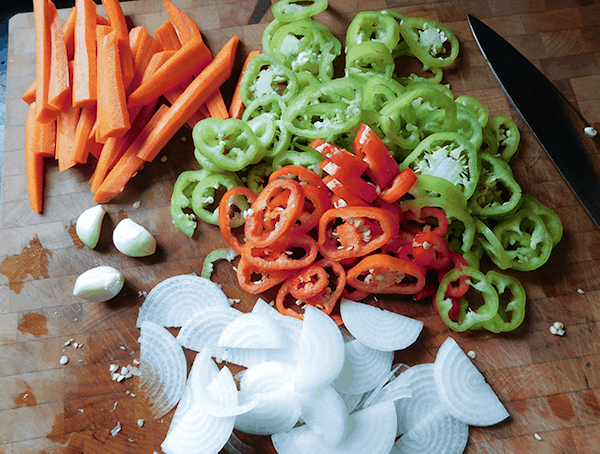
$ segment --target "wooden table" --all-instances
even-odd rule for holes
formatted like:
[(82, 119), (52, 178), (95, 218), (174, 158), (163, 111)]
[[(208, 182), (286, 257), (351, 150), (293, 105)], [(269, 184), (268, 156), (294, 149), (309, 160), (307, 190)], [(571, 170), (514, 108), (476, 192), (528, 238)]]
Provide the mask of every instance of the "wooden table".
[[(23, 155), (26, 105), (20, 98), (35, 74), (33, 14), (13, 16), (10, 23), (6, 125), (0, 218), (0, 453), (43, 452), (158, 452), (172, 415), (137, 426), (139, 410), (135, 396), (137, 380), (111, 381), (109, 365), (126, 366), (139, 356), (137, 315), (144, 293), (169, 276), (200, 271), (206, 253), (225, 244), (216, 228), (202, 224), (192, 240), (173, 227), (168, 207), (173, 183), (181, 171), (198, 167), (193, 158), (190, 129), (182, 129), (154, 163), (148, 164), (117, 198), (105, 206), (107, 212), (99, 246), (93, 251), (82, 245), (75, 233), (74, 224), (81, 211), (93, 205), (88, 183), (94, 165), (80, 166), (59, 174), (57, 165), (49, 164), (46, 179), (44, 214), (34, 214), (28, 206)], [(475, 362), (511, 413), (510, 419), (491, 428), (471, 428), (467, 452), (599, 452), (600, 424), (600, 234), (512, 107), (483, 59), (466, 23), (466, 13), (475, 15), (504, 35), (545, 73), (600, 131), (600, 2), (592, 0), (529, 0), (443, 1), (438, 2), (374, 0), (368, 2), (331, 0), (329, 10), (318, 16), (340, 39), (357, 10), (394, 8), (410, 16), (427, 16), (448, 24), (461, 41), (460, 61), (445, 73), (455, 95), (470, 94), (485, 102), (493, 115), (510, 115), (519, 123), (523, 142), (514, 162), (514, 172), (524, 191), (537, 197), (557, 212), (565, 227), (564, 237), (545, 266), (535, 272), (517, 273), (528, 293), (527, 317), (521, 328), (507, 336), (478, 333), (457, 334), (446, 328), (429, 304), (398, 303), (397, 309), (426, 323), (418, 342), (396, 358), (409, 365), (432, 361), (440, 344), (450, 335), (465, 349), (477, 352)], [(236, 70), (249, 50), (260, 49), (261, 33), (272, 17), (269, 11), (258, 25), (246, 25), (256, 3), (230, 0), (174, 0), (197, 23), (214, 54), (235, 33), (241, 39)], [(127, 285), (120, 295), (108, 303), (86, 303), (71, 294), (77, 275), (100, 264), (115, 266), (125, 274)], [(126, 215), (150, 229), (160, 245), (157, 254), (143, 259), (126, 258), (111, 243), (112, 228)], [(143, 0), (122, 4), (133, 25), (145, 25), (152, 33), (167, 17), (160, 0)], [(236, 306), (248, 311), (256, 298), (244, 293), (237, 285), (230, 264), (218, 264), (216, 277), (230, 297), (243, 300)], [(553, 336), (548, 329), (556, 320), (566, 325), (566, 336)], [(109, 431), (120, 422), (122, 431), (113, 438)], [(68, 355), (69, 364), (59, 365), (61, 355)]]

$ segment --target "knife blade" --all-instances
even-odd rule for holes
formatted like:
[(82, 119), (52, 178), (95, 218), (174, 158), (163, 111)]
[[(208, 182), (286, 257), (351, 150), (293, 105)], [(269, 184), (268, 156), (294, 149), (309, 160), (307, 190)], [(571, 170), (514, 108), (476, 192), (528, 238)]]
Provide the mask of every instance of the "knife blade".
[(485, 59), (510, 100), (582, 205), (598, 228), (600, 228), (600, 138), (594, 129), (540, 70), (495, 31), (473, 16), (469, 14), (468, 21), (476, 41)]

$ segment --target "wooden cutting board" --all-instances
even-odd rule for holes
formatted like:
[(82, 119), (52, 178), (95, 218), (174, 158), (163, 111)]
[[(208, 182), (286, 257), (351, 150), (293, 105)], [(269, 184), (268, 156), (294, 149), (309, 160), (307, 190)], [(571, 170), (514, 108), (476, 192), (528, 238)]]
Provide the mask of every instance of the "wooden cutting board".
[[(225, 244), (216, 228), (200, 223), (197, 234), (191, 240), (173, 227), (168, 207), (173, 183), (181, 171), (198, 168), (193, 157), (190, 129), (182, 129), (154, 162), (146, 165), (121, 194), (108, 205), (99, 246), (94, 251), (82, 246), (73, 229), (80, 212), (94, 204), (88, 183), (94, 162), (59, 173), (57, 165), (48, 161), (43, 215), (31, 212), (27, 199), (23, 153), (26, 104), (19, 98), (35, 76), (34, 15), (21, 13), (10, 20), (6, 122), (0, 217), (0, 453), (45, 452), (159, 452), (172, 415), (137, 426), (141, 414), (136, 394), (137, 378), (112, 382), (109, 365), (126, 366), (139, 356), (137, 313), (146, 293), (162, 280), (180, 273), (200, 272), (205, 254)], [(514, 161), (514, 174), (524, 190), (557, 211), (565, 227), (565, 234), (546, 265), (532, 273), (512, 273), (524, 283), (528, 296), (527, 319), (516, 332), (500, 336), (482, 332), (458, 334), (446, 328), (429, 304), (393, 302), (392, 298), (378, 304), (424, 321), (425, 327), (416, 344), (397, 355), (397, 361), (412, 365), (433, 360), (440, 344), (450, 335), (467, 351), (477, 352), (475, 363), (509, 410), (510, 419), (491, 428), (471, 428), (468, 453), (537, 452), (599, 452), (600, 424), (600, 234), (510, 104), (483, 59), (466, 23), (466, 13), (474, 14), (505, 36), (543, 71), (600, 131), (600, 2), (591, 0), (528, 0), (444, 1), (436, 2), (380, 0), (360, 1), (331, 0), (329, 10), (317, 16), (340, 38), (357, 11), (394, 8), (410, 16), (432, 17), (446, 23), (461, 40), (460, 60), (444, 73), (455, 95), (470, 94), (485, 102), (493, 115), (510, 115), (519, 123), (523, 141)], [(214, 55), (234, 33), (241, 39), (234, 78), (248, 50), (261, 49), (261, 33), (272, 17), (269, 11), (258, 25), (248, 25), (255, 1), (174, 0), (199, 26)], [(120, 295), (108, 303), (87, 303), (71, 295), (76, 276), (101, 263), (121, 269), (128, 283)], [(157, 237), (158, 253), (143, 259), (128, 258), (117, 252), (110, 240), (113, 227), (125, 216), (147, 227)], [(144, 25), (152, 32), (168, 17), (160, 0), (122, 3), (132, 25)], [(218, 263), (216, 277), (230, 298), (242, 299), (236, 306), (247, 311), (257, 299), (238, 288), (230, 263)], [(566, 336), (553, 336), (548, 329), (556, 320), (566, 325)], [(109, 433), (118, 423), (123, 429), (114, 437)], [(69, 364), (59, 365), (61, 355), (69, 356)], [(257, 442), (263, 453), (269, 444)]]

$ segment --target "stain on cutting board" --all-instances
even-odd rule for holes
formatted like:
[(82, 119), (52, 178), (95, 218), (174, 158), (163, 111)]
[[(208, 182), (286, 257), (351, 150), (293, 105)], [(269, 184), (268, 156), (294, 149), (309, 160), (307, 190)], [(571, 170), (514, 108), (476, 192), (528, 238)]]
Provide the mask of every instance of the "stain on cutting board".
[(14, 401), (17, 406), (32, 406), (37, 404), (37, 401), (33, 393), (29, 384), (23, 380), (19, 380), (21, 386), (25, 387), (25, 390), (19, 394), (15, 397)]
[(28, 246), (24, 247), (21, 253), (6, 257), (0, 264), (0, 273), (7, 277), (9, 282), (9, 288), (14, 292), (18, 294), (23, 288), (23, 282), (29, 275), (34, 279), (48, 278), (48, 271), (47, 264), (53, 253), (49, 250), (43, 247), (37, 235), (30, 241)]
[(43, 315), (38, 313), (29, 313), (24, 315), (22, 319), (18, 325), (18, 330), (23, 334), (30, 334), (37, 338), (42, 336), (48, 334), (47, 322), (47, 318)]

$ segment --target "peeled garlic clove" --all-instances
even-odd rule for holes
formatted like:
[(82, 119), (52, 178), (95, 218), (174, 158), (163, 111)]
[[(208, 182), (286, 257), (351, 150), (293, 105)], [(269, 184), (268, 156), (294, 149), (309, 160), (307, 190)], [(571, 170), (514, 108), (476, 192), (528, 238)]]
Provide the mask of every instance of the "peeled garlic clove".
[(113, 241), (117, 249), (124, 254), (133, 257), (141, 257), (148, 256), (154, 253), (156, 249), (156, 241), (150, 232), (140, 225), (128, 218), (125, 218), (116, 226), (113, 232)]
[(113, 298), (120, 292), (124, 285), (124, 278), (120, 272), (114, 268), (109, 266), (99, 266), (85, 272), (78, 277), (74, 286), (73, 295), (80, 297), (88, 301), (101, 302), (107, 301)]
[(99, 240), (100, 232), (103, 219), (106, 213), (101, 205), (96, 205), (84, 211), (77, 220), (76, 225), (76, 231), (77, 235), (82, 242), (84, 244), (92, 249), (95, 248)]

